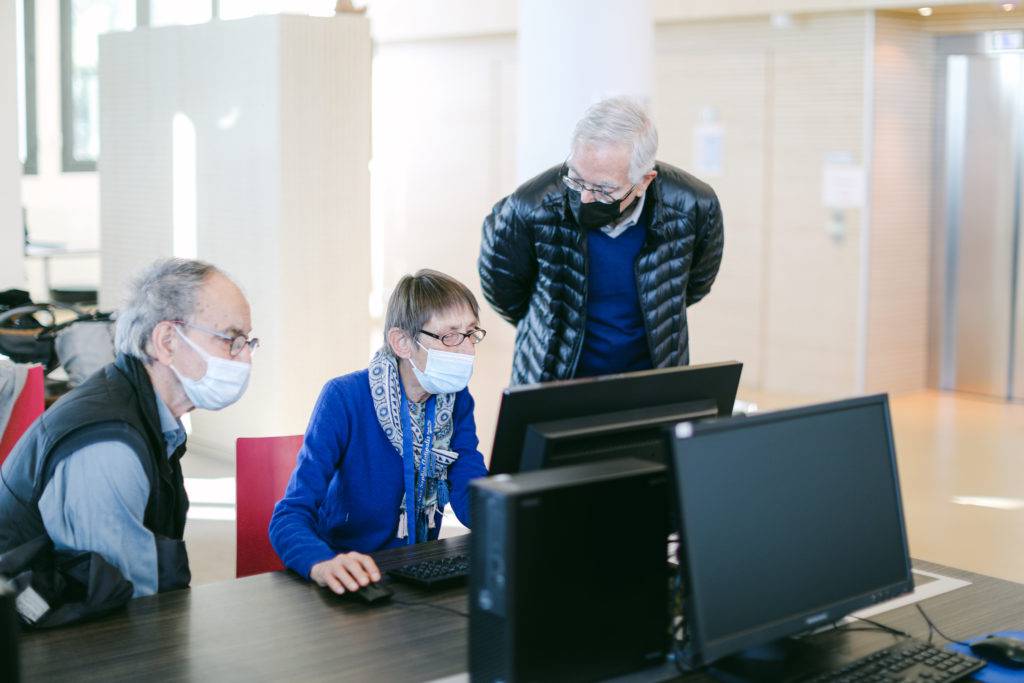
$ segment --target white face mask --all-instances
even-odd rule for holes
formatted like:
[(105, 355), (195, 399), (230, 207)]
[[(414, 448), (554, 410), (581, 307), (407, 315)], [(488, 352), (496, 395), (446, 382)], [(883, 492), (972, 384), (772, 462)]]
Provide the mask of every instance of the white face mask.
[(184, 376), (172, 365), (171, 368), (181, 383), (186, 394), (195, 407), (208, 410), (219, 410), (236, 402), (244, 393), (248, 385), (252, 364), (239, 361), (225, 359), (213, 356), (192, 341), (175, 326), (177, 332), (206, 362), (206, 372), (200, 379), (194, 380)]
[(422, 388), (431, 394), (443, 394), (456, 393), (466, 388), (472, 375), (475, 359), (473, 355), (429, 349), (416, 341), (419, 345), (427, 351), (427, 361), (423, 372), (418, 369), (410, 356), (410, 360), (415, 376)]

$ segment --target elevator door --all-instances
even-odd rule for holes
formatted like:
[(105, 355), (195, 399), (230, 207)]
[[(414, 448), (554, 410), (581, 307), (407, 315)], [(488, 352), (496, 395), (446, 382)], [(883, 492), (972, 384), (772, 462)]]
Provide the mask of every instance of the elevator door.
[(1019, 332), (1022, 321), (1019, 313), (1021, 192), (1021, 129), (1024, 122), (1024, 55), (1016, 53), (950, 54), (945, 60), (944, 134), (944, 172), (941, 202), (944, 264), (940, 387), (1004, 398), (1024, 395), (1024, 384), (1020, 379), (1021, 346), (1024, 338)]

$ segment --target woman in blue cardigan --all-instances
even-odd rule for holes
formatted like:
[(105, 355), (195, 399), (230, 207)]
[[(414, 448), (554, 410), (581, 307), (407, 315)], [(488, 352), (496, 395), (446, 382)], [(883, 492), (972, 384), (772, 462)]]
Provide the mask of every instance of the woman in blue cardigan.
[(459, 281), (436, 271), (423, 270), (401, 279), (390, 299), (385, 321), (386, 343), (372, 358), (369, 368), (333, 379), (323, 389), (312, 414), (295, 469), (282, 500), (276, 504), (269, 529), (271, 543), (287, 567), (340, 594), (380, 580), (380, 572), (367, 553), (385, 548), (437, 539), (445, 505), (450, 501), (459, 520), (469, 526), (469, 481), (487, 474), (478, 445), (473, 414), (474, 402), (466, 387), (474, 366), (475, 346), (486, 334), (479, 326), (479, 306), (473, 294)]

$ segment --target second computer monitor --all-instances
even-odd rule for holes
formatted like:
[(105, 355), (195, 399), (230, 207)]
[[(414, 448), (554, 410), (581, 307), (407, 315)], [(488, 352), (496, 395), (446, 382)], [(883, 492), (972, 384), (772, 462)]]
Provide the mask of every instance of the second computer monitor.
[(687, 661), (694, 665), (703, 664), (813, 628), (835, 622), (853, 611), (909, 592), (913, 587), (887, 396), (879, 395), (776, 412), (748, 418), (678, 426), (672, 460), (680, 527), (682, 564), (688, 593), (685, 600), (689, 638)]
[(511, 473), (625, 457), (664, 461), (667, 455), (663, 427), (680, 421), (731, 415), (742, 369), (741, 362), (720, 363), (668, 368), (583, 379), (510, 387), (503, 393), (490, 468), (492, 474)]

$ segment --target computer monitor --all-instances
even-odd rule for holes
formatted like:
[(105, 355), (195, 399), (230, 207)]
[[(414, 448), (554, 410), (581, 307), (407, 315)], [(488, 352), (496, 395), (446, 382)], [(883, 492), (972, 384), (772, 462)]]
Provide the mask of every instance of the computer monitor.
[(878, 395), (747, 417), (677, 426), (671, 462), (679, 523), (685, 611), (689, 642), (684, 655), (690, 665), (701, 665), (836, 621), (855, 610), (910, 592), (913, 587), (887, 395)]
[(503, 392), (490, 465), (491, 474), (511, 473), (625, 457), (639, 457), (664, 463), (667, 459), (664, 427), (685, 420), (731, 415), (742, 369), (741, 362), (719, 363), (668, 368), (598, 377), (510, 387)]

